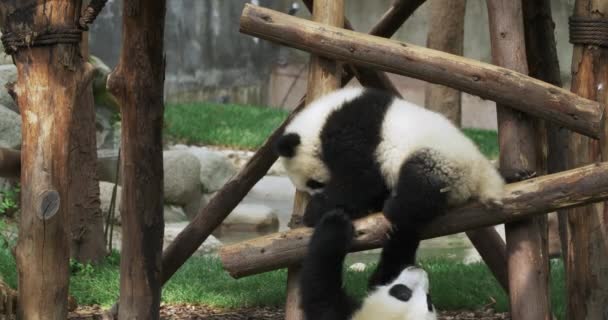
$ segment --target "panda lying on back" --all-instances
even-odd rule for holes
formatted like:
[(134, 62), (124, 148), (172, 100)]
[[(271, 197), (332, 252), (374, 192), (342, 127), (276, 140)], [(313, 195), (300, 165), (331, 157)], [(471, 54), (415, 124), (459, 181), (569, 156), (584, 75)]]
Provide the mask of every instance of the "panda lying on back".
[(376, 271), (388, 275), (387, 280), (380, 280), (372, 276), (371, 291), (361, 303), (346, 294), (343, 288), (342, 273), (343, 262), (353, 238), (353, 225), (349, 218), (340, 208), (325, 214), (315, 228), (307, 256), (303, 262), (300, 281), (301, 304), (306, 320), (436, 320), (436, 312), (429, 295), (429, 280), (425, 271), (413, 265), (419, 241), (414, 233), (403, 230), (393, 234), (383, 249), (381, 260)]
[(299, 190), (308, 192), (313, 195), (303, 217), (306, 226), (314, 226), (324, 213), (336, 208), (342, 208), (353, 220), (373, 212), (382, 211), (395, 226), (419, 225), (446, 211), (448, 207), (461, 205), (474, 198), (488, 205), (499, 204), (503, 193), (504, 181), (496, 169), (480, 152), (473, 142), (443, 116), (380, 91), (360, 88), (345, 88), (329, 94), (312, 103), (294, 117), (277, 142), (276, 149), (291, 180)]

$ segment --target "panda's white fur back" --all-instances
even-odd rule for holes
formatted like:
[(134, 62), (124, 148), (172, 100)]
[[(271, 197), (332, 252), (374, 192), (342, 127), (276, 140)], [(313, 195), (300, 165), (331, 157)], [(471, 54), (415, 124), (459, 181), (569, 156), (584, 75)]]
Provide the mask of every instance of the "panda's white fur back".
[(502, 178), (473, 142), (468, 138), (443, 115), (433, 112), (401, 99), (395, 99), (387, 111), (382, 128), (382, 141), (376, 151), (376, 156), (389, 189), (393, 189), (399, 178), (399, 170), (404, 161), (413, 153), (422, 149), (429, 149), (437, 152), (438, 170), (443, 170), (442, 174), (450, 178), (450, 185), (459, 187), (452, 187), (449, 191), (448, 204), (453, 205), (458, 205), (472, 197), (476, 197), (483, 202), (499, 201), (502, 196), (504, 182)]
[[(376, 150), (376, 155), (382, 174), (389, 189), (393, 189), (397, 182), (401, 166), (412, 153), (422, 149), (434, 150), (438, 155), (437, 161), (445, 164), (438, 168), (444, 175), (449, 177), (451, 187), (448, 191), (448, 205), (459, 205), (473, 197), (484, 203), (499, 203), (503, 193), (504, 181), (492, 164), (484, 157), (476, 146), (456, 127), (444, 116), (401, 99), (395, 98), (385, 114), (382, 126), (381, 141)], [(304, 191), (313, 192), (306, 185), (306, 180), (311, 178), (320, 181), (327, 181), (332, 177), (319, 157), (321, 141), (319, 135), (329, 116), (332, 112), (342, 107), (344, 103), (355, 99), (364, 93), (364, 89), (359, 87), (348, 87), (333, 92), (316, 100), (299, 113), (286, 128), (285, 133), (297, 133), (302, 141), (298, 148), (298, 157), (281, 158), (290, 178), (297, 188)]]

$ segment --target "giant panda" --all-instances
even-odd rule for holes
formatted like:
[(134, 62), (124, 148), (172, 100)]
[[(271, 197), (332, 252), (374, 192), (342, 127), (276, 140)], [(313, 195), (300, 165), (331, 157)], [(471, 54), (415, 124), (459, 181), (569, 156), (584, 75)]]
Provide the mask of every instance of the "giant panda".
[(277, 141), (275, 147), (288, 176), (298, 190), (308, 192), (312, 196), (303, 216), (303, 223), (308, 226), (314, 226), (324, 213), (336, 208), (342, 208), (353, 219), (361, 217), (372, 212), (383, 211), (388, 220), (396, 226), (413, 226), (427, 222), (450, 207), (461, 205), (470, 200), (475, 199), (489, 206), (500, 205), (505, 182), (494, 166), (481, 153), (473, 142), (441, 114), (425, 109), (389, 94), (375, 89), (350, 87), (335, 91), (318, 99), (296, 114)]
[[(387, 280), (373, 283), (367, 296), (361, 301), (357, 301), (346, 293), (343, 288), (342, 267), (353, 238), (353, 228), (351, 220), (342, 209), (335, 209), (324, 215), (316, 227), (312, 236), (307, 255), (302, 264), (300, 283), (301, 306), (306, 320), (383, 320), (387, 319), (398, 320), (436, 320), (436, 311), (429, 294), (429, 281), (427, 273), (422, 269), (413, 265), (419, 241), (415, 234), (399, 232), (397, 238), (393, 237), (386, 243), (378, 268), (389, 272), (390, 276)], [(390, 261), (391, 265), (385, 264)]]

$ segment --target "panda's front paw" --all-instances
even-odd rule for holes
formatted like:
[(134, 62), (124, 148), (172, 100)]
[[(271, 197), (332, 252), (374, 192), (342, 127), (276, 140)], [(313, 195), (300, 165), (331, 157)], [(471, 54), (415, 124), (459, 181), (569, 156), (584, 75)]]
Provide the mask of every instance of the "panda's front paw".
[(354, 227), (348, 215), (341, 209), (336, 209), (326, 213), (319, 222), (316, 227), (311, 242), (311, 250), (314, 250), (333, 253), (346, 252), (350, 246), (351, 243), (354, 236)]

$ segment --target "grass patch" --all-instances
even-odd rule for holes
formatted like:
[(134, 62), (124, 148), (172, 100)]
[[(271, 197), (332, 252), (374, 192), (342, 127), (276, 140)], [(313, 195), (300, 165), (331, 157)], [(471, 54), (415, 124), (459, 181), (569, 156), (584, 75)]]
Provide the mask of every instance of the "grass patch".
[[(184, 265), (163, 289), (163, 301), (167, 303), (192, 303), (227, 308), (266, 306), (283, 306), (285, 299), (286, 270), (280, 270), (236, 280), (232, 279), (222, 268), (218, 258), (193, 257)], [(481, 263), (467, 265), (452, 261), (435, 259), (421, 262), (422, 266), (429, 272), (431, 283), (431, 294), (438, 310), (476, 310), (496, 301), (495, 308), (499, 311), (508, 311), (508, 299), (485, 265)], [(116, 253), (99, 266), (72, 264), (70, 292), (81, 305), (99, 304), (105, 307), (111, 306), (118, 298), (119, 286), (119, 258)], [(563, 262), (553, 260), (551, 279), (551, 299), (554, 312), (559, 319), (563, 319), (565, 312), (565, 283)], [(367, 280), (374, 268), (369, 268), (364, 273), (346, 272), (345, 277), (347, 291), (358, 297), (362, 297), (366, 291)], [(9, 285), (16, 287), (15, 263), (8, 249), (0, 249), (0, 271), (3, 278)]]
[[(198, 103), (190, 104), (174, 104), (167, 107), (165, 113), (165, 137), (172, 141), (181, 142), (193, 145), (212, 145), (223, 146), (240, 149), (257, 149), (266, 139), (288, 116), (288, 112), (278, 109), (228, 104)], [(464, 129), (465, 134), (471, 138), (485, 155), (495, 159), (498, 155), (497, 132), (493, 131), (474, 129)]]

